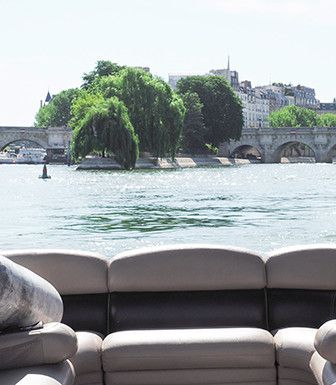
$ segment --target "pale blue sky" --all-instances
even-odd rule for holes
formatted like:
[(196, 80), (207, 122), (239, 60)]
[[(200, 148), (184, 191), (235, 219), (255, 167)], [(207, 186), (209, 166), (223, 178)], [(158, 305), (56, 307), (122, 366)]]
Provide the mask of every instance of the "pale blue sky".
[(316, 88), (318, 99), (330, 102), (336, 95), (336, 54), (335, 48), (336, 26), (335, 20), (336, 0), (152, 0), (0, 0), (0, 34), (1, 38), (0, 75), (0, 125), (32, 125), (39, 106), (39, 100), (45, 97), (48, 89), (54, 94), (63, 89), (80, 86), (82, 74), (91, 70), (98, 59), (106, 59), (122, 64), (134, 66), (149, 66), (152, 72), (166, 79), (169, 73), (204, 73), (211, 69), (226, 67), (228, 54), (231, 58), (231, 67), (239, 72), (240, 80), (249, 79), (256, 85), (267, 84), (271, 81), (299, 83)]

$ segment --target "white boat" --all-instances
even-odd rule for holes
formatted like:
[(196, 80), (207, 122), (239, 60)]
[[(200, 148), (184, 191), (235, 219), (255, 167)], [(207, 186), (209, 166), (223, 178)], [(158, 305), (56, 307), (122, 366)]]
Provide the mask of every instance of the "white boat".
[(46, 155), (47, 155), (45, 150), (38, 148), (28, 148), (22, 147), (19, 151), (16, 158), (14, 163), (33, 164), (40, 164), (45, 162)]
[(0, 164), (40, 164), (45, 163), (45, 161), (47, 154), (45, 150), (38, 148), (28, 148), (22, 147), (17, 154), (13, 153), (4, 152), (0, 152)]

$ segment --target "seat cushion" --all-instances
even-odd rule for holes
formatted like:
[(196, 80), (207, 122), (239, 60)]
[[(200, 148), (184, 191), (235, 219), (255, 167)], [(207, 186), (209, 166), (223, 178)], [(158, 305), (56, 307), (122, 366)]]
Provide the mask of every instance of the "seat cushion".
[(311, 357), (315, 350), (314, 345), (315, 334), (317, 330), (312, 328), (307, 328), (293, 327), (278, 330), (274, 335), (277, 363), (282, 367), (301, 369), (306, 371), (310, 371), (309, 364)]
[(30, 366), (49, 364), (55, 364), (61, 362), (74, 355), (77, 350), (77, 340), (75, 332), (69, 326), (56, 322), (46, 324), (41, 328), (28, 331), (24, 331), (12, 333), (0, 334), (0, 369), (7, 369)]
[(176, 369), (225, 368), (266, 368), (274, 366), (275, 358), (273, 336), (265, 330), (254, 328), (213, 328), (215, 329), (154, 330), (124, 331), (113, 333), (106, 337), (103, 343), (103, 367), (105, 371), (142, 370)]
[(316, 352), (315, 352), (312, 357), (310, 363), (310, 367), (315, 377), (318, 384), (321, 385), (332, 385), (336, 384), (336, 365), (326, 360), (322, 357)]
[(75, 373), (72, 365), (69, 361), (65, 361), (58, 364), (29, 367), (0, 371), (0, 384), (3, 385), (73, 385), (75, 380)]
[(103, 383), (103, 378), (101, 354), (102, 348), (102, 336), (93, 332), (83, 332), (76, 332), (78, 343), (78, 349), (76, 353), (70, 360), (75, 368), (76, 376), (76, 385), (84, 385), (85, 384), (94, 385)]

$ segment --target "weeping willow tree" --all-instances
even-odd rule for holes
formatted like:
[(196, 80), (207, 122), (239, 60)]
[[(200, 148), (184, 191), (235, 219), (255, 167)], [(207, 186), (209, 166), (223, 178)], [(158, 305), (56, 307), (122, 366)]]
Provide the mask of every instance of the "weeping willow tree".
[(122, 165), (125, 169), (133, 169), (138, 155), (138, 138), (129, 119), (128, 112), (123, 102), (114, 97), (107, 99), (103, 98), (101, 94), (93, 95), (83, 90), (81, 95), (76, 101), (73, 106), (73, 111), (74, 117), (71, 122), (74, 131), (72, 149), (75, 158), (84, 157), (93, 152), (99, 152), (104, 156), (115, 156), (116, 161)]
[(133, 126), (139, 138), (140, 151), (149, 152), (158, 157), (163, 157), (168, 154), (174, 158), (179, 144), (184, 119), (185, 109), (182, 99), (178, 95), (174, 93), (170, 86), (162, 80), (151, 75), (151, 74), (140, 69), (128, 68), (124, 68), (116, 75), (103, 77), (91, 87), (95, 92), (99, 92), (106, 98), (114, 96), (123, 101), (127, 107), (129, 116)]

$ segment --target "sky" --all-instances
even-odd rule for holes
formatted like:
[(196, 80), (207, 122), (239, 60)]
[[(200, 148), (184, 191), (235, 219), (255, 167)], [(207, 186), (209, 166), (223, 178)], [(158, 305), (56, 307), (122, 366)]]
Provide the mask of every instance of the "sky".
[(228, 55), (230, 56), (231, 69), (238, 71), (240, 80), (251, 80), (253, 85), (264, 85), (273, 82), (300, 84), (315, 88), (319, 100), (330, 103), (336, 95), (336, 52), (335, 48), (336, 26), (335, 20), (336, 0), (99, 0), (0, 0), (0, 126), (29, 126), (34, 124), (34, 118), (40, 103), (47, 93), (56, 94), (62, 90), (80, 86), (83, 73), (91, 71), (98, 60), (107, 60), (128, 66), (149, 66), (152, 73), (168, 80), (168, 74), (203, 74), (212, 69), (226, 68)]

